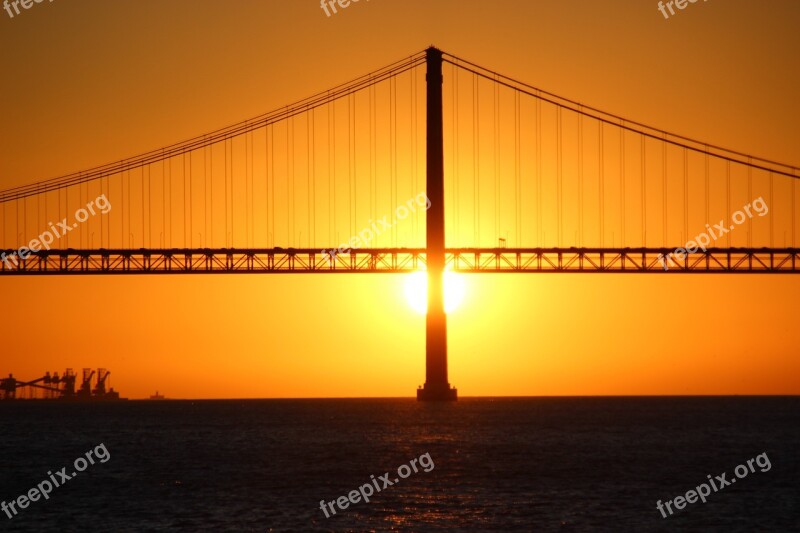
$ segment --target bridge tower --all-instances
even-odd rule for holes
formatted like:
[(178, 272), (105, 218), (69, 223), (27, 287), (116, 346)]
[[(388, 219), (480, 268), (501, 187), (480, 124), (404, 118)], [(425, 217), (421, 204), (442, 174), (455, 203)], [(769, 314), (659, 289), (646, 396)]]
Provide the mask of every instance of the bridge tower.
[(445, 261), (444, 175), (442, 87), (443, 82), (442, 67), (442, 51), (430, 46), (426, 51), (427, 74), (426, 78), (427, 96), (427, 140), (426, 187), (430, 205), (426, 215), (426, 253), (428, 284), (428, 309), (426, 317), (426, 381), (423, 387), (417, 389), (417, 400), (422, 401), (457, 401), (457, 389), (451, 387), (448, 381), (447, 360), (447, 319), (444, 309), (444, 299), (443, 280)]

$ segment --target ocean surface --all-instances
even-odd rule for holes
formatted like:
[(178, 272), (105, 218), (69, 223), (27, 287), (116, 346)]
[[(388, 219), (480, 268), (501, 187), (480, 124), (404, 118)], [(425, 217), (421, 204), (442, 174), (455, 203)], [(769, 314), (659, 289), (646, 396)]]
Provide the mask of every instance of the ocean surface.
[[(411, 399), (184, 401), (135, 401), (89, 405), (31, 401), (0, 404), (0, 501), (11, 502), (61, 470), (76, 472), (75, 460), (93, 449), (95, 464), (76, 463), (85, 470), (21, 510), (11, 518), (0, 511), (0, 530), (21, 531), (631, 531), (800, 531), (800, 397), (631, 398), (464, 398), (452, 404), (419, 403)], [(668, 501), (723, 473), (737, 481), (675, 512), (664, 518), (655, 504)], [(320, 506), (375, 482), (379, 487), (367, 503), (361, 500), (326, 517)], [(734, 468), (766, 453), (742, 479), (736, 479)], [(391, 487), (377, 480), (388, 472)]]

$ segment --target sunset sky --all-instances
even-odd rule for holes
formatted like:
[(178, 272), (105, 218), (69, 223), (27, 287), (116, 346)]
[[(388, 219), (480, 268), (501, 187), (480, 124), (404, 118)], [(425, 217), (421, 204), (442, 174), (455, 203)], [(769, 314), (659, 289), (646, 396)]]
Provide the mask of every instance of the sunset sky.
[[(654, 1), (589, 2), (405, 0), (362, 0), (328, 17), (316, 1), (59, 1), (39, 3), (12, 18), (0, 10), (0, 70), (4, 79), (0, 112), (0, 189), (28, 184), (128, 157), (233, 124), (328, 89), (433, 46), (554, 93), (636, 121), (734, 150), (800, 166), (800, 108), (797, 104), (800, 4), (793, 0), (697, 2), (665, 21)], [(403, 293), (404, 275), (364, 275), (32, 277), (0, 278), (3, 297), (1, 374), (33, 379), (48, 371), (100, 366), (111, 369), (111, 384), (126, 397), (143, 398), (158, 390), (172, 398), (225, 398), (411, 396), (424, 381), (424, 317), (412, 311)], [(449, 372), (461, 395), (800, 394), (800, 328), (796, 327), (800, 279), (794, 275), (467, 275), (465, 302), (449, 316)], [(720, 218), (694, 222), (692, 236)]]

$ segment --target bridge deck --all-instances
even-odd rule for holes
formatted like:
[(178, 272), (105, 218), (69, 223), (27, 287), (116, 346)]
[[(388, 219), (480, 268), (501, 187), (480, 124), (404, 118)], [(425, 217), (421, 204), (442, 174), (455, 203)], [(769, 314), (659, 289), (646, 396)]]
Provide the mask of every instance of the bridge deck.
[[(10, 249), (0, 256), (0, 276), (33, 275), (188, 274), (220, 274), (253, 273), (285, 274), (402, 273), (425, 269), (425, 249), (392, 248), (382, 249), (361, 249), (338, 255), (332, 260), (318, 249), (109, 249), (87, 250), (70, 249), (33, 252), (23, 260)], [(666, 270), (660, 256), (671, 253), (673, 249), (649, 248), (455, 248), (446, 250), (446, 269), (467, 273), (638, 273), (665, 274), (690, 273), (800, 273), (800, 248), (771, 249), (714, 248), (689, 254), (684, 259), (668, 261)]]

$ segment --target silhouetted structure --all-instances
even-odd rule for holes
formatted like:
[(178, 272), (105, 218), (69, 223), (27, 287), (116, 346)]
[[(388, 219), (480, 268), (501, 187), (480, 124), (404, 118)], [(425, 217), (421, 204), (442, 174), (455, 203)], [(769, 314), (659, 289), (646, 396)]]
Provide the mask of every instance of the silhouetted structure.
[(11, 374), (6, 378), (0, 379), (0, 400), (30, 399), (51, 400), (82, 401), (110, 401), (121, 400), (118, 393), (112, 388), (106, 390), (106, 386), (110, 372), (102, 367), (96, 371), (98, 378), (94, 387), (92, 387), (92, 379), (96, 372), (89, 368), (83, 369), (83, 377), (80, 388), (76, 391), (76, 376), (72, 369), (68, 368), (61, 377), (56, 371), (51, 376), (50, 372), (39, 378), (27, 382), (18, 380)]
[(423, 387), (417, 390), (417, 399), (423, 401), (457, 401), (457, 390), (451, 387), (448, 381), (447, 362), (447, 318), (444, 309), (444, 297), (443, 280), (445, 261), (444, 174), (442, 88), (442, 51), (430, 46), (426, 52), (427, 72), (427, 193), (431, 205), (427, 211), (426, 230), (427, 247), (426, 254), (428, 282), (428, 311), (426, 317), (426, 381)]

